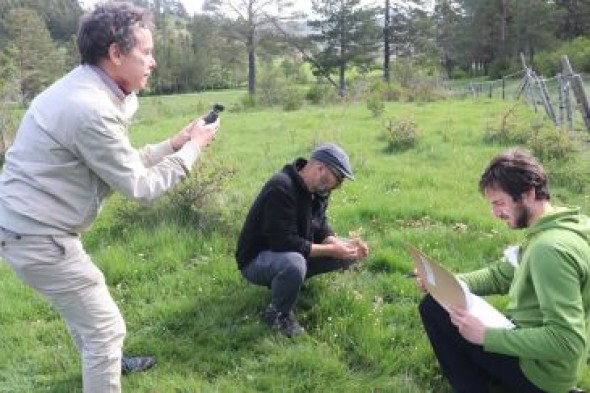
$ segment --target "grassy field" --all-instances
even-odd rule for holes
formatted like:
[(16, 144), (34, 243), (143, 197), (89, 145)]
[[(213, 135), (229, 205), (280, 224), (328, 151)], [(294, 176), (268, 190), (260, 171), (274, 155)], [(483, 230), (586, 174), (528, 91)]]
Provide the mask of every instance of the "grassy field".
[[(415, 244), (457, 272), (484, 266), (498, 257), (506, 244), (519, 240), (520, 233), (506, 229), (503, 223), (494, 220), (477, 189), (478, 176), (491, 157), (506, 147), (482, 143), (484, 130), (498, 123), (507, 106), (502, 101), (468, 100), (424, 104), (388, 103), (381, 119), (372, 118), (364, 103), (307, 108), (292, 112), (269, 109), (225, 112), (222, 117), (222, 128), (213, 146), (202, 155), (197, 182), (214, 179), (212, 190), (202, 209), (175, 209), (171, 198), (152, 206), (140, 206), (113, 196), (84, 241), (95, 262), (101, 267), (127, 322), (126, 353), (156, 355), (158, 363), (151, 372), (123, 377), (124, 392), (448, 392), (421, 327), (416, 308), (421, 295), (403, 274), (411, 269), (410, 256), (403, 250), (407, 241)], [(316, 142), (336, 141), (348, 150), (357, 178), (334, 193), (329, 213), (334, 229), (345, 236), (350, 230), (361, 231), (373, 253), (354, 271), (321, 276), (307, 282), (295, 310), (308, 333), (292, 341), (270, 331), (261, 323), (260, 314), (269, 301), (268, 289), (247, 284), (238, 273), (233, 256), (237, 235), (248, 208), (265, 179), (296, 156), (307, 156)], [(42, 299), (14, 278), (6, 265), (0, 265), (0, 349), (0, 392), (81, 392), (80, 361), (61, 321)], [(140, 112), (130, 134), (135, 145), (157, 141), (181, 127), (197, 113), (205, 113), (213, 102), (222, 102), (233, 108), (238, 100), (238, 92), (142, 99)], [(413, 120), (418, 126), (419, 142), (415, 148), (402, 152), (387, 152), (383, 121), (392, 118)], [(556, 202), (580, 205), (590, 214), (588, 193), (561, 187), (552, 189)], [(586, 145), (580, 144), (583, 153), (572, 163), (572, 170), (588, 173), (589, 165)], [(590, 373), (586, 373), (580, 386), (590, 389)], [(490, 299), (499, 309), (506, 305), (503, 298)], [(519, 116), (530, 117), (525, 110)]]

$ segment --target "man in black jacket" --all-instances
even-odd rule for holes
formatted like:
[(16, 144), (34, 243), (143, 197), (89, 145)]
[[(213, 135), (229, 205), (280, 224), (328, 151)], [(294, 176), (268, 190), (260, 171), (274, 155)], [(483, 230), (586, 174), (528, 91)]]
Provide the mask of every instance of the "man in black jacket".
[(366, 257), (368, 253), (368, 246), (359, 238), (343, 239), (336, 236), (329, 225), (325, 214), (330, 192), (340, 186), (345, 178), (354, 179), (348, 156), (340, 146), (330, 143), (319, 146), (312, 152), (309, 161), (300, 158), (277, 173), (266, 183), (250, 209), (238, 241), (236, 257), (241, 274), (253, 284), (268, 286), (272, 291), (272, 301), (265, 313), (265, 322), (289, 338), (305, 331), (295, 318), (292, 310), (297, 299), (301, 285), (305, 279), (315, 275), (349, 267), (353, 262)]

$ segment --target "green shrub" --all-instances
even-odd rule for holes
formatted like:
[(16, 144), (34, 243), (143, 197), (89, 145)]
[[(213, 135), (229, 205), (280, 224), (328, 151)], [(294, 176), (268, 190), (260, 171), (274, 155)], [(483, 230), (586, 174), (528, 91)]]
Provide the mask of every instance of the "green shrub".
[(282, 102), (282, 106), (285, 111), (294, 111), (300, 109), (303, 105), (303, 96), (300, 90), (295, 87), (288, 87), (283, 91)]
[(553, 161), (545, 162), (544, 165), (548, 171), (552, 187), (553, 186), (565, 188), (575, 193), (581, 194), (582, 195), (587, 193), (585, 192), (587, 184), (590, 184), (590, 173), (584, 171), (580, 169), (579, 165), (576, 165), (572, 160), (565, 162), (562, 160), (555, 160)]
[(374, 118), (378, 118), (379, 117), (383, 114), (385, 107), (384, 103), (381, 98), (381, 97), (376, 94), (372, 94), (367, 101), (367, 108), (371, 113)]
[(505, 145), (525, 144), (530, 138), (536, 126), (524, 121), (518, 117), (517, 107), (519, 106), (515, 105), (505, 111), (498, 123), (487, 124), (483, 137), (484, 142), (489, 143), (495, 143)]
[(412, 120), (406, 119), (397, 120), (393, 119), (387, 119), (385, 126), (385, 132), (387, 143), (388, 141), (387, 151), (391, 152), (396, 151), (403, 151), (414, 147), (417, 143), (418, 139), (418, 135), (416, 123)]
[(319, 104), (333, 102), (336, 100), (336, 93), (334, 87), (328, 84), (316, 82), (308, 90), (305, 95), (306, 100), (307, 100), (313, 104)]
[(536, 157), (543, 161), (549, 161), (553, 160), (562, 161), (566, 161), (570, 159), (572, 154), (575, 150), (575, 145), (573, 141), (569, 136), (565, 130), (556, 129), (551, 126), (546, 126), (537, 130), (531, 135), (526, 144)]
[(256, 107), (257, 103), (257, 102), (255, 98), (256, 97), (250, 96), (250, 94), (246, 93), (240, 98), (240, 102), (241, 108), (239, 109), (250, 109)]

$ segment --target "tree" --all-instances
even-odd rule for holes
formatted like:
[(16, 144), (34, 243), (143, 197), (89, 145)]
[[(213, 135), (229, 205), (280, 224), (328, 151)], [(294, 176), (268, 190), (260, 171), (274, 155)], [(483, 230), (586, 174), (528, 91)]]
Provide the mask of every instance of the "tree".
[(79, 18), (82, 14), (82, 9), (77, 0), (45, 0), (41, 1), (37, 0), (5, 0), (0, 2), (0, 15), (7, 16), (10, 10), (20, 8), (34, 9), (44, 22), (53, 40), (63, 42), (67, 42), (77, 31)]
[(40, 16), (33, 9), (17, 8), (9, 11), (6, 20), (6, 30), (10, 41), (15, 49), (13, 56), (17, 67), (22, 102), (26, 103), (60, 76), (64, 71), (63, 56), (51, 39), (49, 32)]
[(590, 36), (590, 2), (577, 0), (555, 0), (556, 9), (559, 11), (560, 19), (558, 25), (557, 37), (566, 40), (570, 40), (580, 36)]
[(356, 65), (365, 68), (371, 67), (378, 49), (379, 28), (375, 22), (377, 10), (373, 8), (360, 6), (360, 0), (312, 0), (312, 9), (319, 19), (309, 20), (308, 25), (314, 30), (310, 36), (318, 45), (319, 52), (315, 57), (318, 63), (326, 70), (330, 71), (337, 70), (339, 77), (339, 94), (343, 97), (346, 93), (346, 86), (345, 77), (347, 68), (352, 65)]
[(256, 91), (256, 62), (257, 52), (260, 46), (260, 40), (262, 32), (274, 30), (276, 25), (284, 21), (298, 17), (298, 14), (291, 12), (293, 4), (290, 0), (206, 0), (204, 4), (203, 9), (216, 15), (220, 18), (230, 20), (231, 24), (227, 25), (226, 34), (242, 43), (246, 49), (248, 60), (248, 92), (251, 98), (254, 98)]
[(14, 115), (12, 108), (19, 95), (19, 87), (17, 81), (17, 68), (14, 59), (17, 50), (15, 46), (10, 46), (0, 53), (0, 167), (4, 161), (4, 155), (8, 147), (16, 132), (17, 120)]
[(441, 61), (449, 79), (452, 78), (452, 72), (454, 67), (457, 63), (457, 49), (455, 36), (460, 17), (457, 10), (454, 6), (453, 2), (449, 0), (443, 0), (436, 4), (433, 17), (435, 24), (437, 45), (440, 53)]

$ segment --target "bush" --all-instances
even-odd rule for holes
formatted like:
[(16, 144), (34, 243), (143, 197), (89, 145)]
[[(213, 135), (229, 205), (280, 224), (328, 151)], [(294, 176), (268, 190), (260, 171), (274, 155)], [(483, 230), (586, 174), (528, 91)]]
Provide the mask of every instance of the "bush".
[(295, 87), (287, 87), (283, 93), (282, 102), (282, 106), (285, 111), (292, 111), (300, 109), (303, 105), (303, 96), (301, 92)]
[(499, 122), (498, 126), (488, 124), (483, 136), (484, 143), (495, 143), (504, 145), (525, 144), (531, 136), (534, 128), (539, 126), (529, 124), (520, 120), (517, 115), (518, 106), (514, 105), (503, 114)]
[(272, 106), (282, 104), (282, 96), (287, 84), (286, 80), (279, 69), (271, 66), (269, 66), (264, 68), (257, 80), (257, 99), (259, 103), (265, 106)]
[(250, 109), (256, 107), (257, 103), (255, 97), (251, 96), (249, 95), (251, 94), (245, 93), (240, 99), (240, 104), (243, 110), (244, 109)]
[(130, 223), (142, 222), (146, 223), (159, 222), (167, 219), (197, 227), (203, 231), (227, 223), (230, 219), (231, 212), (227, 211), (225, 199), (229, 182), (236, 170), (215, 161), (209, 161), (203, 164), (199, 163), (182, 183), (173, 188), (163, 197), (152, 204), (145, 205), (130, 199), (121, 199), (115, 210), (116, 226), (126, 227)]
[(564, 162), (562, 159), (557, 161), (551, 161), (544, 163), (549, 175), (552, 186), (562, 187), (579, 194), (585, 194), (586, 185), (590, 183), (590, 174), (582, 170), (572, 162)]
[(310, 87), (305, 96), (306, 99), (313, 104), (320, 104), (324, 103), (333, 102), (336, 100), (336, 93), (334, 87), (332, 86), (318, 81)]
[(386, 140), (388, 141), (387, 152), (399, 151), (403, 151), (414, 147), (417, 143), (418, 139), (418, 135), (416, 123), (412, 120), (406, 119), (397, 120), (393, 119), (386, 120), (385, 129)]
[(367, 101), (367, 107), (371, 113), (374, 118), (378, 118), (379, 117), (383, 114), (385, 107), (384, 103), (381, 98), (381, 97), (376, 94), (372, 94)]
[(553, 160), (560, 161), (567, 161), (571, 158), (571, 154), (575, 151), (575, 145), (573, 141), (569, 136), (565, 130), (556, 129), (551, 126), (545, 126), (532, 133), (526, 144), (536, 157), (543, 161), (549, 161)]

